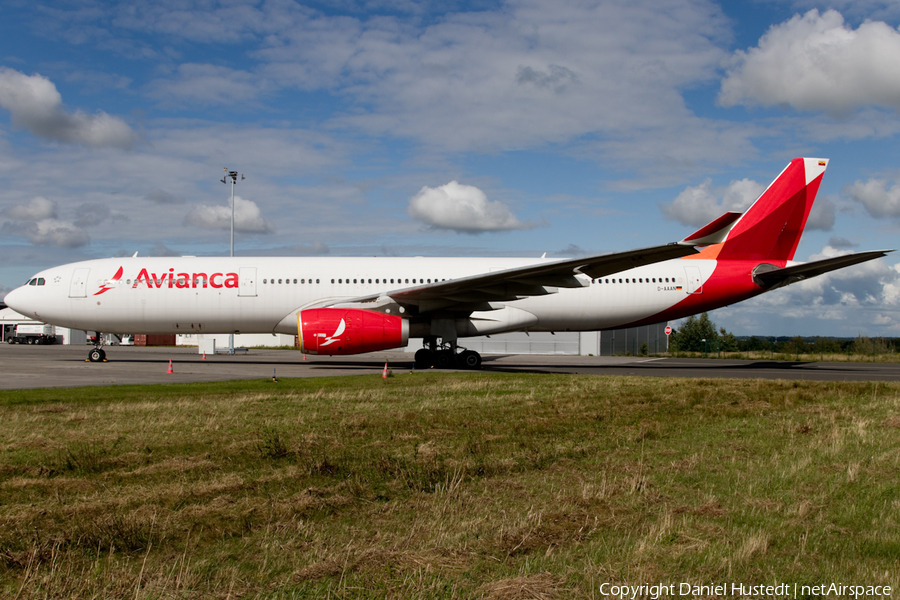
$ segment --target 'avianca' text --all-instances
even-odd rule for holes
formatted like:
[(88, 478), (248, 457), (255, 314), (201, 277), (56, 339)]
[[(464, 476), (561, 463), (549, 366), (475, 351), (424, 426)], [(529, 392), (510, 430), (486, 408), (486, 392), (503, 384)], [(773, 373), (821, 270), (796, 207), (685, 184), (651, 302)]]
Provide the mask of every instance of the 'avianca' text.
[(149, 273), (146, 268), (141, 270), (131, 289), (137, 288), (139, 284), (143, 282), (150, 288), (161, 288), (165, 287), (182, 289), (189, 288), (207, 287), (218, 288), (239, 288), (239, 278), (237, 273), (213, 273), (207, 277), (207, 273), (174, 273), (174, 269), (170, 268), (168, 272), (160, 274)]

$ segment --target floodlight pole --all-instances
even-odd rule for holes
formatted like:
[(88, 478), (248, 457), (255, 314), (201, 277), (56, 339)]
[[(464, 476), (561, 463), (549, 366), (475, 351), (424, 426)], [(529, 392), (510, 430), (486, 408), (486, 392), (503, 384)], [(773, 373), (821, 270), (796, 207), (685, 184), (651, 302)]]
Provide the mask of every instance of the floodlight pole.
[[(235, 187), (239, 173), (236, 171), (230, 171), (226, 166), (224, 169), (226, 174), (221, 181), (226, 184), (230, 178), (231, 182), (231, 224), (230, 247), (230, 256), (234, 258), (234, 239), (235, 217), (234, 186)], [(229, 334), (229, 341), (228, 354), (233, 356), (235, 352), (234, 345), (234, 334), (233, 332)], [(241, 179), (245, 178), (242, 174)]]
[(231, 192), (231, 215), (230, 248), (230, 257), (234, 257), (234, 229), (235, 217), (234, 194), (234, 188), (236, 182), (232, 179)]

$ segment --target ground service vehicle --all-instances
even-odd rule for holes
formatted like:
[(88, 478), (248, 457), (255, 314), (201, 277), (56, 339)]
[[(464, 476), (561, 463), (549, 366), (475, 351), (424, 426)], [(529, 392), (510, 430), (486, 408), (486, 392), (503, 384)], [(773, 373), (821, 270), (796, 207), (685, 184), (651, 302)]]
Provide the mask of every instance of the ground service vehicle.
[(55, 326), (47, 323), (41, 323), (39, 324), (20, 324), (15, 327), (14, 334), (6, 339), (9, 344), (54, 344), (57, 340)]

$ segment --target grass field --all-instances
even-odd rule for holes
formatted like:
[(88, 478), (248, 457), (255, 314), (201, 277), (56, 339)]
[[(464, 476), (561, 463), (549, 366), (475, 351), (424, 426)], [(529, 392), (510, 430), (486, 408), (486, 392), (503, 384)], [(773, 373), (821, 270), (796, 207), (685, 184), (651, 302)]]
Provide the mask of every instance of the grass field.
[(201, 384), (0, 392), (0, 596), (7, 598), (600, 598), (602, 584), (817, 584), (900, 585), (900, 385), (889, 384), (526, 375), (416, 373), (383, 379), (374, 376)]
[(900, 363), (900, 353), (861, 354), (833, 353), (826, 352), (820, 353), (793, 353), (762, 351), (732, 352), (723, 352), (711, 351), (707, 353), (697, 352), (675, 352), (657, 355), (667, 357), (721, 359), (737, 360), (768, 361), (831, 362), (878, 363)]

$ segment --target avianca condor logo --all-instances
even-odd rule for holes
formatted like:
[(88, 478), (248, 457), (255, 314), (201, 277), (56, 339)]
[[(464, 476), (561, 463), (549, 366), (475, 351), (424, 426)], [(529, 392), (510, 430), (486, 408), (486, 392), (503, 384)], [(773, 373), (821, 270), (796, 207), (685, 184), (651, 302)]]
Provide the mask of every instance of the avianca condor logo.
[(324, 337), (326, 338), (324, 342), (319, 344), (319, 348), (327, 346), (340, 341), (340, 337), (344, 332), (346, 328), (345, 322), (343, 318), (342, 318), (339, 324), (334, 333), (330, 336), (325, 337), (325, 334), (319, 334), (320, 337)]
[(99, 290), (93, 295), (100, 295), (108, 291), (118, 284), (120, 279), (123, 274), (123, 267), (120, 266), (113, 278), (101, 285)]
[[(214, 288), (218, 289), (223, 288), (235, 289), (239, 287), (239, 275), (233, 272), (227, 273), (216, 272), (209, 275), (205, 272), (181, 273), (175, 273), (174, 267), (160, 274), (148, 272), (147, 268), (143, 268), (130, 287), (135, 290), (141, 283), (152, 289), (172, 288), (179, 289)], [(99, 290), (93, 295), (101, 295), (120, 284), (123, 273), (123, 267), (119, 267), (114, 277), (100, 286)]]

